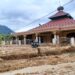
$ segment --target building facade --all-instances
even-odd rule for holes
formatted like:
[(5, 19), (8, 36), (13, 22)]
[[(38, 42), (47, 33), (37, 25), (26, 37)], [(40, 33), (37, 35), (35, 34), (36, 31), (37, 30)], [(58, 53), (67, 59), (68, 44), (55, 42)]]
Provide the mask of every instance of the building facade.
[(49, 16), (50, 21), (46, 23), (35, 28), (25, 32), (21, 32), (13, 34), (12, 33), (13, 37), (13, 41), (12, 39), (14, 45), (15, 44), (20, 44), (18, 45), (25, 44), (29, 44), (33, 41), (35, 41), (39, 43), (40, 44), (45, 43), (49, 43), (54, 45), (61, 44), (65, 44), (63, 43), (68, 44), (74, 45), (75, 43), (75, 21), (70, 14), (69, 14), (65, 12), (64, 13), (64, 8), (61, 6), (57, 8), (57, 13), (53, 15), (50, 17)]

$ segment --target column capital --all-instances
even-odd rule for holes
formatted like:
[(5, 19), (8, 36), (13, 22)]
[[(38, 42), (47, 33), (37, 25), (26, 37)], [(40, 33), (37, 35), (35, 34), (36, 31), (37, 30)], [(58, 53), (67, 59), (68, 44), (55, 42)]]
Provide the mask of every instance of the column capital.
[(58, 32), (54, 31), (53, 30), (53, 34), (56, 34)]
[(22, 35), (24, 36), (25, 39), (26, 37), (26, 35)]
[(34, 34), (37, 36), (41, 35), (40, 34), (39, 32)]
[(36, 36), (38, 36), (38, 33), (35, 33)]
[(54, 31), (53, 34), (59, 35), (60, 33), (60, 31)]

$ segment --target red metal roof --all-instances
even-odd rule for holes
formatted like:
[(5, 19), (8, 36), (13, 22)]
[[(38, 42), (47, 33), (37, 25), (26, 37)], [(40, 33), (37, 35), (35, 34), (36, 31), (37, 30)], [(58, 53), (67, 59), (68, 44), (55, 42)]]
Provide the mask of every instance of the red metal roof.
[(54, 20), (58, 18), (63, 18), (63, 17), (67, 18), (71, 18), (72, 19), (71, 15), (70, 15), (62, 10), (64, 10), (64, 7), (61, 6), (57, 8), (57, 10), (58, 12), (50, 17), (50, 19)]
[(55, 31), (59, 30), (57, 31), (64, 30), (68, 30), (75, 29), (75, 20), (69, 18), (65, 18), (63, 19), (50, 21), (48, 23), (44, 24), (43, 25), (30, 30), (26, 33), (30, 33), (28, 34), (32, 33), (36, 33), (43, 32), (51, 31)]
[(61, 16), (63, 16), (69, 14), (63, 11), (58, 11), (58, 12), (50, 17), (51, 18), (53, 18)]
[(35, 28), (30, 30), (26, 32), (21, 32), (14, 34), (17, 35), (26, 35), (31, 34), (44, 32), (53, 31), (58, 31), (71, 30), (75, 30), (75, 20), (68, 18), (62, 18), (64, 19), (50, 21), (47, 23)]
[(58, 31), (71, 30), (75, 30), (75, 20), (69, 18), (65, 18), (63, 19), (50, 21), (47, 23), (35, 28), (30, 30), (26, 32), (21, 32), (14, 34), (17, 35), (26, 35), (31, 34), (44, 32), (53, 31)]

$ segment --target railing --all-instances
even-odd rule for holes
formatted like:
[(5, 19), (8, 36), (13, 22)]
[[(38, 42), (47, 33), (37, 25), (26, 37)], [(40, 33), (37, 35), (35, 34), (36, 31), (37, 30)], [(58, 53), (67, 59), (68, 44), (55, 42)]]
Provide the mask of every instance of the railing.
[(60, 40), (60, 44), (62, 45), (66, 45), (70, 44), (70, 38), (65, 37), (61, 37)]

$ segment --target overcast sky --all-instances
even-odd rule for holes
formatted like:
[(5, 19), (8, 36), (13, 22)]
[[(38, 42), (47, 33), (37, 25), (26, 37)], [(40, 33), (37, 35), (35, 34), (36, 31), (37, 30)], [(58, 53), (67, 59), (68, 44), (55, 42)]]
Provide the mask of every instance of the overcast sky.
[[(0, 3), (0, 23), (1, 25), (5, 25), (12, 29), (12, 30), (17, 31), (26, 31), (26, 30), (31, 28), (34, 27), (38, 26), (40, 22), (40, 24), (41, 24), (46, 22), (50, 20), (48, 18), (51, 14), (50, 15), (45, 17), (38, 21), (32, 24), (27, 26), (27, 24), (28, 24), (33, 21), (51, 12), (55, 10), (56, 8), (57, 10), (57, 7), (66, 3), (70, 1), (71, 0), (60, 0), (60, 2), (59, 4), (59, 0), (1, 0)], [(73, 17), (74, 19), (75, 17), (75, 0), (73, 0), (73, 2), (69, 4), (64, 7), (66, 12), (70, 13)]]

